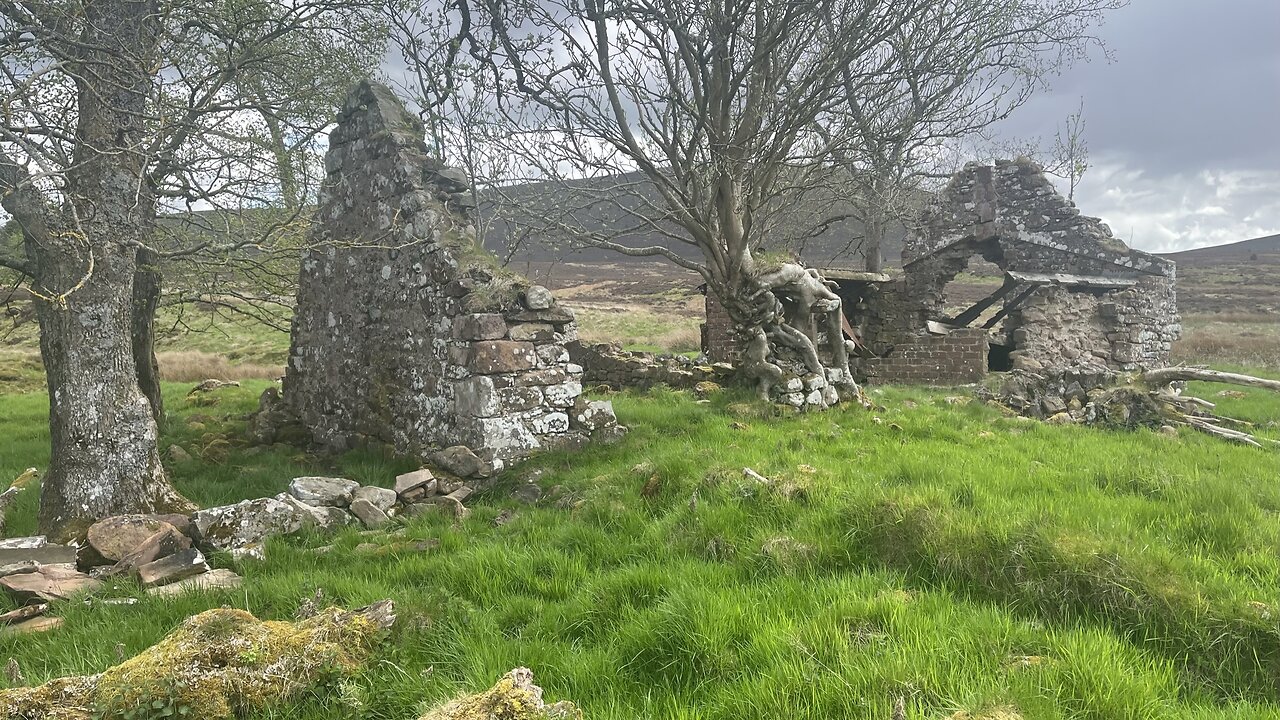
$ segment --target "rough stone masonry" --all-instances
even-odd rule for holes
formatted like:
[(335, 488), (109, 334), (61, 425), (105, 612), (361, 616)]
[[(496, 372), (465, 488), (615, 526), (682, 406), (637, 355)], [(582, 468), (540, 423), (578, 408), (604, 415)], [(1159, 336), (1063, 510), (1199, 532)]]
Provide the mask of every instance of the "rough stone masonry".
[[(957, 174), (926, 210), (920, 230), (905, 246), (902, 278), (872, 288), (864, 315), (850, 322), (865, 329), (864, 339), (876, 357), (863, 361), (863, 370), (884, 380), (975, 381), (988, 369), (1052, 369), (1130, 371), (1163, 366), (1181, 330), (1175, 295), (1176, 268), (1172, 261), (1126, 247), (1099, 219), (1082, 215), (1074, 203), (1058, 194), (1039, 166), (1024, 158), (988, 166), (972, 163)], [(946, 314), (946, 286), (978, 256), (995, 265), (1004, 273), (1004, 284), (985, 300), (953, 317)], [(991, 354), (981, 353), (963, 367), (952, 362), (956, 343), (968, 343), (972, 333), (986, 333)], [(984, 326), (974, 327), (987, 309), (998, 310)], [(907, 362), (915, 354), (925, 358), (919, 368)], [(997, 358), (1003, 357), (1008, 366), (997, 368)]]
[(573, 314), (543, 289), (501, 269), (480, 245), (468, 213), (471, 195), (463, 173), (440, 165), (427, 150), (422, 126), (387, 87), (366, 81), (354, 88), (341, 110), (326, 159), (326, 177), (303, 259), (283, 399), (319, 445), (340, 451), (370, 438), (393, 445), (397, 452), (421, 457), (438, 448), (463, 444), (494, 466), (539, 449), (619, 431), (610, 403), (582, 398), (581, 367), (572, 363), (564, 345), (577, 337)]

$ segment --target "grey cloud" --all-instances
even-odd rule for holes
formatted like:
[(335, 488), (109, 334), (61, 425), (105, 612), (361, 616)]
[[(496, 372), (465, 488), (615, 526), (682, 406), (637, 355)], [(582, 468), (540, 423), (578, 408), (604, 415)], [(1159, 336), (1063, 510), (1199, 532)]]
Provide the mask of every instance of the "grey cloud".
[(1280, 44), (1274, 40), (1280, 28), (1280, 3), (1276, 0), (1134, 0), (1131, 6), (1115, 13), (1099, 32), (1116, 56), (1112, 64), (1098, 58), (1069, 70), (1054, 80), (1052, 90), (1034, 99), (1000, 129), (1005, 136), (1051, 138), (1056, 127), (1085, 98), (1086, 139), (1095, 164), (1076, 196), (1082, 211), (1108, 219), (1117, 233), (1141, 249), (1165, 251), (1243, 240), (1280, 231), (1280, 140), (1276, 129), (1280, 114)]

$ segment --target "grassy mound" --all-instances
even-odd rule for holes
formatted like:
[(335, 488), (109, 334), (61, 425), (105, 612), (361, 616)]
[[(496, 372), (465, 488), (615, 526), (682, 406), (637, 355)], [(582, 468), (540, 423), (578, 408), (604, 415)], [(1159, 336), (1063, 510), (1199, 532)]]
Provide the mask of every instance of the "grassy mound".
[[(248, 718), (415, 717), (518, 666), (533, 667), (550, 696), (573, 698), (590, 719), (890, 718), (900, 701), (908, 718), (1262, 718), (1280, 715), (1280, 491), (1277, 452), (1236, 446), (1195, 434), (1128, 433), (1026, 422), (937, 392), (889, 390), (876, 397), (889, 409), (776, 418), (732, 392), (713, 393), (709, 404), (675, 391), (614, 397), (620, 419), (634, 429), (619, 445), (543, 456), (505, 476), (512, 486), (537, 468), (547, 496), (536, 506), (519, 505), (499, 491), (476, 501), (466, 521), (427, 515), (386, 534), (288, 539), (270, 543), (267, 562), (242, 562), (245, 586), (234, 593), (159, 600), (140, 593), (136, 606), (61, 605), (62, 631), (1, 641), (0, 653), (17, 656), (29, 680), (98, 672), (113, 664), (116, 643), (133, 652), (154, 642), (189, 615), (230, 602), (268, 618), (288, 617), (318, 589), (346, 607), (393, 597), (402, 621), (372, 663), (326, 695), (306, 696)], [(171, 466), (180, 490), (204, 505), (276, 493), (295, 475), (341, 473), (365, 483), (386, 484), (409, 465), (370, 449), (323, 461), (286, 448), (246, 449), (238, 442), (261, 382), (219, 392), (214, 406), (184, 405), (185, 386), (169, 388), (172, 417), (164, 442), (180, 444), (194, 457)], [(43, 463), (42, 398), (21, 395), (0, 403), (0, 431), (12, 438), (0, 459), (0, 478)], [(1276, 438), (1280, 401), (1262, 390), (1220, 399), (1215, 389), (1195, 388), (1227, 414), (1260, 422), (1260, 434)], [(15, 531), (28, 524), (34, 497), (24, 497), (10, 515)]]
[(58, 678), (38, 687), (0, 690), (0, 720), (94, 720), (112, 718), (143, 720), (176, 717), (227, 719), (267, 709), (350, 672), (368, 659), (389, 618), (381, 613), (347, 612), (332, 608), (297, 623), (260, 621), (245, 611), (229, 609), (208, 610), (190, 618), (154, 646), (98, 675)]

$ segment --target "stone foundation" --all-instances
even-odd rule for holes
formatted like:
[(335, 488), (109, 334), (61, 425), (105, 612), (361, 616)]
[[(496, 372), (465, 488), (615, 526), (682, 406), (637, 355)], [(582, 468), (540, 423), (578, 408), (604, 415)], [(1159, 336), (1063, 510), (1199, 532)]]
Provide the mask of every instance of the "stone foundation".
[(660, 385), (678, 389), (691, 389), (703, 382), (710, 381), (721, 383), (726, 381), (733, 371), (731, 366), (720, 364), (713, 366), (699, 364), (683, 356), (624, 351), (617, 344), (588, 344), (576, 342), (567, 346), (572, 362), (583, 367), (582, 382), (589, 385), (603, 385), (615, 390), (626, 388), (645, 389)]

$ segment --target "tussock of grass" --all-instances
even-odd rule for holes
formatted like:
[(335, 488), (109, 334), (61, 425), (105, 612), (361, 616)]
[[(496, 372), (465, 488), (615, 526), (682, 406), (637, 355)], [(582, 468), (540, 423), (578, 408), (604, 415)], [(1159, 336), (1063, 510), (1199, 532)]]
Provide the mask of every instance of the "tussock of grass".
[[(241, 591), (165, 601), (142, 596), (138, 606), (62, 605), (63, 631), (7, 641), (30, 681), (97, 671), (114, 664), (115, 642), (136, 653), (195, 612), (229, 603), (268, 618), (287, 618), (319, 586), (333, 603), (352, 607), (391, 596), (402, 619), (383, 655), (341, 689), (253, 717), (411, 717), (460, 693), (481, 690), (513, 666), (531, 666), (551, 698), (574, 698), (587, 717), (610, 719), (889, 718), (900, 696), (910, 718), (1275, 718), (1280, 666), (1280, 487), (1275, 484), (1277, 455), (1192, 434), (1116, 433), (1008, 419), (979, 404), (951, 405), (939, 394), (891, 389), (876, 397), (887, 408), (872, 414), (857, 408), (786, 418), (751, 412), (747, 397), (723, 391), (704, 405), (677, 391), (613, 397), (619, 415), (633, 430), (620, 445), (539, 457), (544, 488), (561, 487), (537, 508), (507, 502), (500, 491), (472, 503), (473, 515), (461, 524), (439, 515), (416, 519), (393, 536), (342, 535), (272, 541), (267, 562), (238, 564), (247, 581)], [(277, 492), (293, 475), (325, 471), (386, 484), (404, 465), (372, 451), (321, 462), (281, 447), (253, 453), (236, 444), (243, 414), (265, 384), (221, 390), (215, 407), (183, 406), (183, 386), (168, 387), (173, 415), (165, 441), (191, 444), (208, 435), (224, 435), (230, 445), (219, 465), (194, 460), (172, 467), (180, 490), (206, 504)], [(43, 463), (42, 432), (17, 432), (41, 418), (39, 396), (9, 396), (0, 407), (0, 427), (24, 439), (5, 445), (0, 478)], [(1226, 414), (1263, 423), (1280, 416), (1280, 399), (1249, 389), (1242, 398), (1216, 398)], [(770, 479), (764, 484), (742, 475), (745, 466)], [(503, 510), (516, 513), (510, 523), (492, 523)], [(505, 488), (527, 470), (517, 469), (502, 478)], [(307, 549), (333, 543), (328, 554)]]

